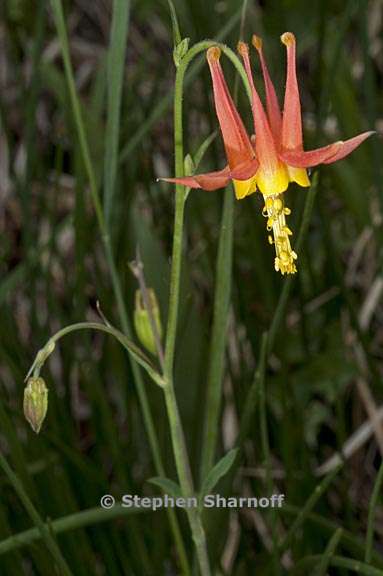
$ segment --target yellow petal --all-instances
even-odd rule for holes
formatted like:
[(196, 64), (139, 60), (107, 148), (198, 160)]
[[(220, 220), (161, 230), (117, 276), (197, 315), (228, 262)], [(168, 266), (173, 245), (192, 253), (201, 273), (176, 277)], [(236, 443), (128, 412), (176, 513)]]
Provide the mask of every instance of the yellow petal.
[(237, 180), (233, 179), (233, 183), (235, 192), (235, 195), (238, 200), (242, 199), (256, 191), (256, 177), (252, 177), (247, 180)]
[(310, 185), (310, 181), (307, 174), (307, 170), (304, 168), (300, 168), (289, 166), (287, 166), (290, 182), (295, 182), (299, 185), (303, 187), (309, 187)]
[(273, 195), (277, 195), (283, 192), (288, 188), (289, 180), (289, 175), (285, 166), (283, 163), (279, 163), (278, 167), (274, 171), (266, 170), (260, 166), (256, 174), (256, 179), (257, 185), (260, 190), (264, 196)]

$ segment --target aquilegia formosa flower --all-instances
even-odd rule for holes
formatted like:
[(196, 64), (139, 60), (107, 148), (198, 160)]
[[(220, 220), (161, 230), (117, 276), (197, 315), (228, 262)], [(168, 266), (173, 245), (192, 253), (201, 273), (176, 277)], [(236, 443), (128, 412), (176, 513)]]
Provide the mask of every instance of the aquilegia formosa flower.
[(283, 113), (281, 113), (275, 89), (271, 80), (263, 54), (261, 38), (253, 35), (252, 42), (259, 55), (265, 87), (266, 107), (265, 111), (254, 84), (250, 62), (248, 45), (239, 41), (238, 51), (243, 60), (252, 95), (252, 107), (255, 135), (250, 138), (246, 130), (228, 89), (220, 63), (221, 51), (219, 47), (208, 48), (207, 59), (212, 77), (215, 107), (222, 135), (228, 163), (226, 167), (219, 171), (178, 178), (164, 178), (167, 182), (179, 183), (192, 188), (201, 188), (205, 190), (214, 190), (225, 186), (232, 180), (237, 199), (242, 199), (258, 190), (262, 193), (265, 203), (263, 214), (267, 219), (267, 231), (273, 232), (273, 236), (269, 235), (269, 243), (275, 245), (275, 269), (283, 274), (295, 273), (297, 256), (291, 247), (289, 237), (292, 233), (286, 224), (286, 216), (290, 214), (290, 209), (285, 207), (283, 194), (291, 181), (306, 188), (310, 183), (306, 168), (336, 162), (349, 154), (374, 132), (365, 132), (351, 139), (334, 143), (312, 151), (304, 151), (303, 146), (301, 109), (298, 85), (296, 74), (296, 44), (294, 34), (287, 32), (280, 37), (287, 50), (287, 74)]

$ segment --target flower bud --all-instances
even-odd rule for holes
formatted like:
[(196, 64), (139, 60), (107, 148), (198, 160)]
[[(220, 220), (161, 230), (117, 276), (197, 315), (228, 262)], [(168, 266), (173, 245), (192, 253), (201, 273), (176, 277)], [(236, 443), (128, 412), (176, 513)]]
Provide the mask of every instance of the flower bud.
[(173, 56), (174, 62), (176, 67), (179, 67), (180, 64), (185, 55), (187, 54), (189, 47), (190, 38), (185, 38), (173, 49)]
[[(155, 335), (154, 335), (151, 321), (148, 310), (146, 309), (143, 300), (141, 290), (136, 290), (135, 299), (134, 324), (137, 336), (144, 347), (154, 355), (157, 355), (157, 349)], [(148, 289), (147, 291), (151, 310), (150, 310), (156, 329), (158, 338), (161, 340), (162, 334), (162, 329), (159, 306), (155, 293), (153, 289)]]
[(48, 404), (48, 390), (42, 377), (30, 377), (27, 382), (27, 385), (24, 391), (24, 413), (25, 417), (30, 424), (35, 433), (39, 433), (47, 412)]

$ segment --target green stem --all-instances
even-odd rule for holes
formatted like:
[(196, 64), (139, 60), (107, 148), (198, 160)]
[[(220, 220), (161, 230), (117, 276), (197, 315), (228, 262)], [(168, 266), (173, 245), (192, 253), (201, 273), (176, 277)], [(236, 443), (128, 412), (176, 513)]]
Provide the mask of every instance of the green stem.
[[(178, 478), (184, 498), (189, 498), (194, 496), (194, 490), (184, 434), (174, 390), (174, 386), (167, 384), (164, 389), (165, 399), (170, 429), (171, 437)], [(205, 532), (203, 527), (199, 508), (190, 507), (186, 509), (188, 519), (194, 542), (200, 570), (202, 576), (210, 576), (211, 572), (209, 562)]]
[(1, 452), (0, 453), (0, 466), (12, 485), (15, 491), (19, 497), (30, 517), (40, 532), (42, 538), (45, 542), (48, 549), (52, 555), (56, 562), (61, 574), (65, 576), (72, 576), (72, 573), (65, 560), (56, 542), (52, 536), (50, 530), (42, 520), (38, 512), (25, 491), (23, 486), (16, 475), (11, 468)]
[[(165, 385), (164, 392), (174, 455), (179, 481), (185, 498), (194, 495), (193, 482), (185, 440), (174, 389), (174, 360), (179, 304), (182, 256), (184, 213), (186, 197), (184, 186), (176, 185), (176, 204), (175, 208), (171, 273), (170, 284), (169, 308), (165, 347), (164, 374)], [(195, 56), (213, 46), (220, 46), (222, 50), (231, 60), (239, 72), (248, 90), (248, 85), (242, 64), (234, 53), (224, 45), (213, 41), (203, 41), (193, 46), (181, 61), (176, 73), (174, 99), (174, 134), (175, 156), (175, 173), (178, 178), (184, 175), (184, 164), (182, 108), (183, 89), (185, 74), (188, 66)], [(210, 576), (210, 570), (206, 539), (199, 509), (189, 508), (187, 512), (189, 523), (194, 541), (201, 574), (205, 576)]]

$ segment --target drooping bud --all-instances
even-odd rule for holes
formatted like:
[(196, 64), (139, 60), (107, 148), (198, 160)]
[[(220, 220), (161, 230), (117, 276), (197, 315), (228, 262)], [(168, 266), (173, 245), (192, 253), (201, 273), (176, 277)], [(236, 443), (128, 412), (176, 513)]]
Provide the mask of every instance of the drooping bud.
[[(149, 313), (145, 306), (141, 291), (136, 289), (135, 299), (134, 324), (137, 335), (138, 338), (145, 348), (155, 356), (157, 353), (156, 338)], [(162, 335), (162, 328), (159, 305), (153, 288), (147, 290), (150, 308), (150, 312), (156, 329), (158, 339), (161, 341)]]
[(42, 377), (29, 377), (24, 393), (24, 400), (23, 404), (25, 417), (30, 424), (35, 433), (39, 433), (40, 430), (46, 416), (48, 405), (48, 390)]

